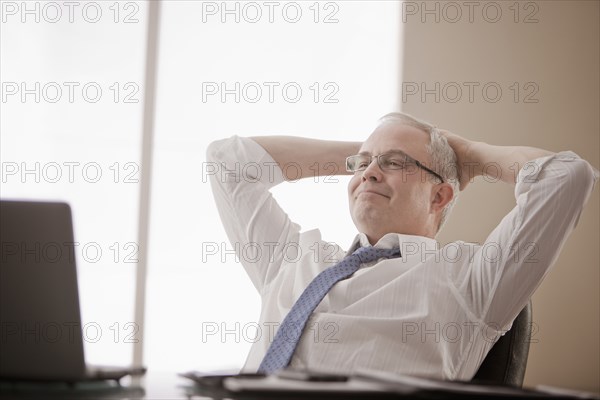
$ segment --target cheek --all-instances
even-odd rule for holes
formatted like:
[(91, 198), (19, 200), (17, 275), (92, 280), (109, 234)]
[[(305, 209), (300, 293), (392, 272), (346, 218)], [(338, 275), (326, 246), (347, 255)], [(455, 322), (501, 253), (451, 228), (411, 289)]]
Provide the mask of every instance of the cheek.
[(421, 213), (421, 211), (427, 208), (428, 204), (428, 198), (425, 193), (419, 185), (420, 184), (407, 184), (401, 192), (397, 193), (399, 201), (395, 204), (414, 213)]
[(349, 182), (348, 187), (348, 195), (351, 201), (352, 201), (353, 197), (352, 195), (358, 186), (360, 182), (359, 176), (358, 175), (354, 175)]
[(394, 194), (392, 200), (394, 206), (403, 209), (413, 209), (420, 206), (423, 201), (422, 193), (421, 189), (417, 183), (413, 182), (408, 182), (398, 182), (394, 185), (395, 187)]

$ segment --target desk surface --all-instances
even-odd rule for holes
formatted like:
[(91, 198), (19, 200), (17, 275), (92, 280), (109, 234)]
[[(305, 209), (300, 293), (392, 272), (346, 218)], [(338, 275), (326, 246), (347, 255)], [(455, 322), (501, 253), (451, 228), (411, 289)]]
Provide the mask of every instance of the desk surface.
[[(74, 388), (62, 384), (51, 386), (3, 383), (0, 387), (0, 399), (4, 400), (45, 399), (75, 400), (106, 399), (150, 399), (154, 400), (165, 399), (175, 400), (182, 399), (190, 400), (205, 399), (262, 399), (267, 397), (258, 395), (231, 396), (222, 390), (212, 390), (202, 389), (191, 380), (178, 376), (176, 372), (155, 371), (149, 370), (146, 375), (137, 381), (127, 378), (123, 380), (123, 387), (118, 387), (104, 383), (86, 384), (79, 385)], [(267, 396), (272, 399), (281, 398), (305, 398), (316, 399), (323, 398), (329, 400), (350, 398), (354, 399), (391, 398), (416, 398), (412, 395), (382, 393), (376, 396), (372, 393), (368, 394), (360, 394), (346, 395), (332, 393), (322, 396), (304, 393), (292, 397), (289, 393), (284, 396)], [(438, 393), (427, 393), (417, 397), (424, 399), (454, 399), (463, 398), (464, 394), (436, 392)], [(485, 398), (493, 399), (508, 398), (496, 393)], [(510, 398), (526, 398), (518, 395)], [(534, 396), (541, 399), (540, 392)], [(551, 397), (556, 399), (561, 397)]]
[(0, 399), (4, 400), (13, 399), (38, 399), (42, 397), (49, 399), (158, 399), (206, 399), (207, 397), (200, 395), (194, 383), (188, 379), (178, 376), (176, 372), (154, 371), (148, 371), (145, 376), (137, 379), (123, 378), (121, 389), (112, 383), (91, 383), (77, 384), (74, 388), (61, 384), (53, 384), (47, 385), (18, 383), (13, 385), (5, 383), (1, 385)]

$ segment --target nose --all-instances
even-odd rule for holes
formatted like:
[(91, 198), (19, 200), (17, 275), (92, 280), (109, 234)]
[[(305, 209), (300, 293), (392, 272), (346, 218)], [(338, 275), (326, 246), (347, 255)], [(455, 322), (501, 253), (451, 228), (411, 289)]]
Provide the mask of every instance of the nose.
[(370, 163), (367, 167), (363, 172), (362, 177), (362, 181), (367, 181), (367, 180), (375, 182), (381, 182), (383, 175), (383, 173), (380, 168), (376, 158), (374, 157)]

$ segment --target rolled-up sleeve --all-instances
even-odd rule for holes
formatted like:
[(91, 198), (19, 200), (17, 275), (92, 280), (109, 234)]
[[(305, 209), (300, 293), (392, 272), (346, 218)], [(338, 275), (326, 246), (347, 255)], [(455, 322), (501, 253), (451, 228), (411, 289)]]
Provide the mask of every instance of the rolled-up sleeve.
[(262, 294), (263, 289), (278, 273), (284, 257), (284, 249), (291, 243), (297, 243), (300, 229), (299, 225), (291, 221), (273, 197), (269, 189), (284, 181), (282, 171), (270, 155), (258, 144), (251, 139), (234, 136), (227, 139), (216, 141), (210, 144), (207, 150), (207, 164), (204, 169), (209, 172), (209, 178), (220, 217), (231, 244), (257, 290)]
[(499, 329), (507, 328), (529, 300), (558, 257), (564, 243), (577, 224), (584, 206), (598, 178), (598, 172), (573, 152), (563, 152), (532, 160), (523, 166), (519, 173), (515, 190), (516, 205), (471, 256), (462, 272), (456, 276), (455, 283), (476, 315), (484, 322)]

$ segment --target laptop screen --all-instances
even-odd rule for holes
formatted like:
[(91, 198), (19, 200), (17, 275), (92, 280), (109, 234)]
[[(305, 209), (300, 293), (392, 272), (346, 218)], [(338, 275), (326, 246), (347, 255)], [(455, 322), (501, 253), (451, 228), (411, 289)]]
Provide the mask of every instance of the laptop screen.
[(2, 200), (0, 204), (0, 354), (0, 376), (4, 378), (43, 379), (78, 378), (85, 372), (78, 290), (71, 211), (69, 205), (62, 203), (15, 201)]

